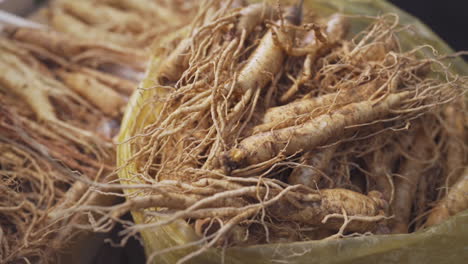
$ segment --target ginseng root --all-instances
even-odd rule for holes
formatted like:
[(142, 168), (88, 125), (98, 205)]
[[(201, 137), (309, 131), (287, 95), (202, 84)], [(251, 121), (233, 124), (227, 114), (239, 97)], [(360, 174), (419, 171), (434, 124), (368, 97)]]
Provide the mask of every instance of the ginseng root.
[(289, 101), (296, 93), (300, 89), (298, 88), (308, 80), (312, 78), (312, 63), (316, 60), (318, 55), (325, 52), (325, 50), (332, 48), (337, 42), (341, 41), (346, 34), (348, 30), (348, 26), (347, 22), (342, 15), (338, 14), (333, 14), (328, 20), (326, 24), (325, 34), (327, 37), (327, 42), (317, 41), (320, 36), (316, 36), (316, 31), (311, 31), (305, 36), (304, 41), (306, 46), (304, 49), (307, 55), (304, 61), (304, 68), (298, 79), (294, 83), (281, 97), (279, 101), (283, 103)]
[(69, 72), (61, 70), (55, 71), (65, 83), (67, 85), (100, 109), (104, 113), (112, 117), (118, 116), (121, 112), (126, 103), (123, 97), (106, 85), (100, 82), (94, 78), (83, 73), (75, 72)]
[[(39, 46), (53, 53), (66, 58), (74, 62), (88, 64), (98, 64), (113, 63), (130, 67), (136, 70), (143, 71), (147, 60), (145, 54), (133, 49), (124, 48), (108, 42), (78, 40), (64, 34), (50, 30), (42, 30), (26, 28), (18, 28), (13, 31), (12, 35), (13, 39), (26, 43)], [(101, 56), (96, 56), (100, 54)]]
[(458, 180), (449, 190), (447, 196), (437, 203), (437, 204), (431, 211), (425, 224), (427, 227), (441, 223), (446, 220), (450, 217), (464, 210), (468, 209), (468, 169), (465, 169), (462, 175)]
[[(391, 145), (389, 146), (385, 146), (381, 148), (374, 151), (368, 159), (369, 172), (371, 177), (375, 183), (375, 189), (383, 194), (383, 198), (392, 203), (395, 193), (394, 195), (395, 190), (393, 176), (393, 169), (400, 156), (395, 146)], [(377, 141), (377, 143), (382, 143), (382, 141)]]
[(378, 86), (378, 81), (373, 81), (350, 89), (342, 91), (328, 94), (318, 97), (303, 99), (281, 106), (271, 108), (267, 110), (263, 119), (263, 124), (260, 125), (254, 128), (254, 133), (263, 132), (273, 129), (278, 129), (294, 125), (302, 115), (310, 118), (347, 104), (360, 100), (365, 100), (375, 91)]
[(333, 145), (321, 150), (306, 152), (301, 158), (301, 164), (295, 167), (288, 178), (288, 183), (292, 185), (298, 184), (302, 184), (311, 188), (316, 189), (318, 186), (318, 184), (325, 174), (326, 169), (329, 167), (330, 160), (332, 159), (338, 145)]
[(88, 1), (63, 1), (60, 6), (66, 11), (78, 17), (87, 23), (103, 29), (120, 33), (127, 33), (129, 32), (140, 33), (144, 31), (147, 24), (143, 23), (138, 15), (130, 12), (125, 12), (104, 4)]
[(0, 77), (0, 83), (2, 87), (7, 89), (19, 96), (30, 105), (39, 119), (44, 120), (57, 120), (57, 118), (53, 107), (49, 99), (49, 88), (40, 81), (41, 77), (39, 77), (37, 73), (27, 68), (19, 58), (10, 53), (2, 51), (0, 54), (0, 66), (3, 74)]
[(410, 95), (408, 91), (397, 94), (391, 94), (384, 100), (374, 105), (372, 101), (366, 101), (358, 103), (353, 103), (331, 113), (322, 115), (302, 125), (290, 127), (254, 135), (242, 140), (237, 147), (231, 150), (227, 155), (227, 160), (226, 165), (230, 167), (238, 167), (242, 164), (248, 165), (261, 163), (275, 157), (280, 154), (287, 155), (292, 155), (300, 151), (309, 151), (331, 140), (341, 136), (345, 133), (346, 127), (364, 124), (373, 120), (377, 120), (386, 116), (390, 113), (391, 109), (399, 105)]
[(411, 148), (408, 154), (412, 157), (404, 161), (400, 168), (399, 175), (395, 180), (395, 196), (391, 207), (392, 211), (395, 216), (394, 223), (392, 229), (392, 233), (407, 233), (412, 207), (413, 201), (415, 198), (418, 182), (427, 167), (427, 160), (429, 160), (432, 149), (431, 150), (432, 145), (428, 143), (429, 138), (426, 135), (426, 133), (423, 128), (418, 128), (413, 143), (410, 139)]
[[(370, 192), (368, 196), (346, 189), (324, 189), (319, 191), (320, 200), (316, 201), (301, 201), (302, 208), (294, 208), (294, 205), (287, 202), (280, 203), (276, 206), (272, 206), (271, 211), (276, 217), (295, 221), (338, 231), (343, 224), (344, 217), (343, 210), (348, 217), (356, 217), (356, 221), (347, 226), (347, 230), (353, 232), (358, 232), (363, 233), (372, 229), (372, 225), (381, 220), (385, 219), (386, 213), (388, 209), (388, 203), (382, 197), (381, 193), (374, 191)], [(371, 221), (366, 221), (367, 217)], [(357, 219), (362, 216), (362, 219)]]

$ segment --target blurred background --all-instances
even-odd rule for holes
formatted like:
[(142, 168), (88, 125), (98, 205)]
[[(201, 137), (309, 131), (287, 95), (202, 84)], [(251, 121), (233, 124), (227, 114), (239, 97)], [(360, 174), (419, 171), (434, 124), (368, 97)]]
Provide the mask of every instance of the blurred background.
[(422, 22), (426, 24), (452, 47), (455, 51), (468, 50), (468, 0), (390, 0), (390, 2), (411, 14), (419, 18)]
[[(468, 0), (387, 0), (419, 18), (426, 24), (430, 26), (438, 35), (452, 46), (452, 48), (458, 51), (463, 50), (468, 50)], [(47, 1), (43, 0), (0, 0), (0, 10), (6, 10), (21, 15), (25, 15), (32, 11), (34, 7)]]

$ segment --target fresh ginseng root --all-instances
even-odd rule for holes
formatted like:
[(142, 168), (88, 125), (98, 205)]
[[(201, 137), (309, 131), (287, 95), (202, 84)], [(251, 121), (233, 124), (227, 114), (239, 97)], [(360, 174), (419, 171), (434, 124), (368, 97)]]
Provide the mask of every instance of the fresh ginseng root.
[(450, 217), (464, 210), (468, 209), (468, 169), (465, 169), (462, 175), (458, 180), (449, 190), (447, 195), (440, 201), (437, 204), (432, 210), (425, 224), (426, 226), (430, 226), (435, 225), (441, 223), (446, 220)]
[(389, 114), (392, 108), (398, 106), (405, 99), (409, 96), (409, 92), (403, 92), (398, 94), (391, 94), (383, 100), (375, 104), (371, 101), (365, 101), (348, 105), (329, 114), (322, 115), (304, 124), (254, 135), (244, 139), (240, 142), (238, 146), (227, 153), (225, 163), (228, 167), (235, 168), (244, 165), (258, 164), (273, 158), (280, 154), (287, 155), (291, 155), (301, 151), (308, 151), (342, 135), (345, 133), (346, 127), (358, 125), (382, 118)]
[(311, 188), (316, 189), (320, 181), (329, 165), (330, 161), (335, 153), (337, 145), (333, 145), (324, 149), (305, 153), (303, 155), (301, 158), (301, 164), (293, 169), (293, 170), (288, 178), (288, 183), (292, 185), (298, 184), (302, 184)]
[(301, 208), (297, 208), (292, 204), (284, 200), (274, 205), (269, 208), (270, 213), (279, 218), (289, 221), (295, 221), (306, 224), (332, 230), (338, 231), (343, 225), (347, 218), (353, 219), (346, 227), (347, 231), (363, 233), (371, 230), (375, 227), (375, 223), (381, 220), (385, 219), (388, 207), (388, 203), (383, 199), (381, 193), (376, 191), (371, 191), (367, 196), (347, 189), (323, 189), (318, 191), (319, 195), (308, 201), (304, 200), (300, 202)]
[(415, 131), (414, 141), (408, 139), (408, 143), (411, 144), (411, 148), (408, 154), (412, 157), (406, 159), (402, 164), (398, 173), (399, 174), (395, 181), (395, 194), (393, 202), (391, 206), (392, 211), (395, 216), (394, 223), (392, 227), (392, 233), (407, 233), (413, 202), (416, 196), (417, 185), (420, 179), (427, 168), (427, 161), (430, 157), (432, 145), (427, 142), (430, 140), (421, 126), (420, 128)]

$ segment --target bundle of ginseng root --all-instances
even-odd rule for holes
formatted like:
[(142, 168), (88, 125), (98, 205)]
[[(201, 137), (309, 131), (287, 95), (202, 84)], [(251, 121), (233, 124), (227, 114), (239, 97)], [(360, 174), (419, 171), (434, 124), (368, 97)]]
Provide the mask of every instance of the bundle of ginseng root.
[[(134, 82), (88, 67), (88, 62), (73, 59), (93, 49), (99, 49), (104, 57), (95, 59), (96, 65), (112, 62), (119, 63), (123, 67), (132, 67), (119, 60), (112, 59), (126, 54), (114, 49), (101, 47), (97, 44), (93, 46), (80, 46), (78, 42), (60, 34), (49, 31), (22, 28), (8, 29), (0, 39), (0, 69), (2, 73), (0, 77), (0, 186), (2, 194), (0, 198), (0, 258), (3, 263), (45, 263), (54, 262), (58, 254), (75, 238), (76, 230), (73, 226), (85, 223), (88, 218), (63, 211), (82, 204), (94, 204), (107, 205), (112, 204), (115, 197), (109, 199), (90, 192), (87, 182), (100, 181), (113, 170), (115, 162), (115, 152), (111, 139), (118, 131), (123, 108), (126, 104), (127, 98), (136, 86)], [(37, 42), (30, 41), (32, 37), (41, 40)]]
[[(463, 95), (468, 87), (466, 76), (454, 75), (443, 61), (448, 57), (426, 57), (428, 46), (402, 51), (397, 33), (408, 29), (398, 24), (398, 16), (390, 14), (372, 18), (369, 28), (354, 36), (347, 36), (347, 26), (354, 18), (337, 14), (327, 17), (315, 16), (312, 10), (304, 10), (301, 5), (281, 8), (260, 4), (231, 9), (212, 1), (217, 12), (201, 12), (188, 38), (182, 39), (172, 53), (165, 55), (158, 54), (144, 84), (147, 101), (134, 102), (124, 122), (127, 126), (122, 134), (123, 146), (119, 151), (122, 185), (106, 186), (126, 189), (127, 202), (111, 207), (87, 206), (76, 209), (94, 212), (103, 216), (93, 224), (93, 228), (107, 229), (124, 213), (132, 210), (137, 224), (126, 223), (129, 227), (122, 233), (128, 237), (141, 231), (147, 247), (159, 251), (149, 251), (149, 263), (155, 258), (182, 263), (214, 247), (246, 246), (268, 243), (329, 239), (374, 234), (405, 233), (421, 229), (432, 206), (445, 207), (445, 193), (456, 189), (460, 198), (441, 220), (467, 207), (463, 187), (452, 188), (449, 184), (459, 182), (466, 162), (465, 104)], [(194, 229), (185, 245), (178, 237), (184, 222)], [(171, 251), (179, 251), (186, 256), (176, 259), (164, 255)], [(166, 232), (174, 232), (173, 237), (167, 236)]]
[(54, 0), (46, 10), (46, 17), (45, 22), (58, 31), (67, 33), (80, 39), (95, 40), (111, 43), (123, 47), (132, 48), (139, 51), (143, 51), (150, 46), (155, 40), (167, 35), (169, 39), (172, 35), (176, 35), (188, 30), (187, 26), (201, 4), (197, 1), (190, 1), (134, 0), (83, 0), (79, 1), (71, 0)]

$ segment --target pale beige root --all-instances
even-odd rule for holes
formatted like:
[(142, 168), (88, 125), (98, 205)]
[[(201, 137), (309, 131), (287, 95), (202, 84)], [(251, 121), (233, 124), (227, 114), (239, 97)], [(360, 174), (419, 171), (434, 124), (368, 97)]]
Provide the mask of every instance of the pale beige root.
[(16, 28), (12, 34), (12, 38), (22, 42), (41, 47), (53, 53), (66, 58), (73, 62), (82, 63), (88, 65), (98, 66), (107, 63), (112, 63), (130, 67), (137, 70), (144, 70), (147, 59), (144, 52), (138, 50), (121, 47), (108, 41), (102, 42), (98, 40), (90, 41), (81, 39), (77, 39), (65, 34), (50, 30), (44, 30), (25, 28)]
[(385, 99), (375, 104), (371, 101), (350, 104), (329, 114), (325, 114), (318, 117), (301, 125), (281, 129), (254, 135), (242, 140), (237, 147), (231, 150), (227, 155), (226, 165), (236, 167), (244, 165), (257, 164), (271, 159), (280, 154), (288, 156), (294, 154), (299, 151), (307, 151), (326, 143), (331, 140), (336, 139), (343, 135), (346, 131), (346, 127), (360, 125), (383, 118), (389, 114), (393, 108), (401, 104), (411, 94), (408, 92), (403, 92), (398, 94), (391, 94)]
[(444, 119), (446, 123), (447, 137), (447, 158), (446, 156), (447, 161), (446, 168), (448, 176), (446, 180), (446, 187), (450, 187), (456, 182), (463, 172), (463, 168), (466, 164), (468, 156), (467, 150), (468, 144), (465, 140), (467, 134), (465, 126), (466, 126), (465, 120), (466, 114), (466, 103), (463, 97), (452, 105), (447, 106), (444, 110)]
[[(281, 46), (276, 43), (273, 30), (269, 30), (262, 38), (258, 46), (250, 56), (246, 63), (240, 71), (235, 82), (233, 92), (242, 97), (233, 109), (229, 118), (238, 117), (239, 113), (247, 106), (254, 92), (262, 90), (272, 78), (281, 69), (283, 60), (286, 58), (286, 53)], [(294, 36), (294, 30), (289, 29), (289, 32), (282, 32), (275, 35), (278, 39), (279, 36), (284, 39), (289, 39)]]
[[(158, 71), (159, 81), (160, 84), (165, 85), (176, 82), (182, 75), (184, 71), (188, 68), (190, 56), (194, 55), (190, 50), (194, 40), (193, 37), (199, 38), (201, 33), (206, 34), (206, 30), (204, 31), (200, 30), (196, 31), (194, 36), (180, 41), (176, 48), (173, 50), (163, 62)], [(271, 6), (262, 4), (254, 4), (241, 9), (239, 21), (236, 27), (236, 37), (241, 38), (242, 34), (248, 35), (252, 32), (254, 28), (264, 21), (264, 19), (273, 15), (273, 10)], [(205, 27), (212, 27), (212, 26), (209, 20), (205, 23), (209, 23)], [(206, 13), (205, 16), (209, 17)]]
[(448, 219), (449, 217), (467, 209), (468, 209), (468, 169), (465, 169), (462, 175), (454, 185), (450, 187), (446, 196), (436, 204), (436, 205), (431, 211), (425, 224), (428, 227), (434, 225), (439, 224)]
[(159, 84), (163, 85), (167, 85), (173, 83), (179, 79), (188, 66), (188, 60), (189, 56), (188, 55), (190, 44), (190, 40), (184, 38), (177, 46), (162, 63), (158, 71), (158, 80)]
[[(54, 62), (60, 67), (82, 72), (95, 78), (127, 96), (131, 95), (136, 88), (137, 83), (128, 79), (136, 79), (137, 72), (128, 67), (123, 67), (116, 65), (105, 65), (100, 69), (103, 71), (113, 72), (110, 74), (79, 65), (72, 61), (75, 57), (71, 57), (65, 54), (66, 47), (60, 46), (65, 49), (63, 53), (59, 50), (52, 48), (52, 52), (48, 50), (52, 46), (44, 46), (46, 43), (30, 43), (30, 40), (23, 40), (21, 38), (13, 42), (13, 43), (23, 49), (26, 54), (29, 53), (42, 61), (47, 63)], [(74, 51), (72, 46), (70, 50), (72, 56), (76, 52), (77, 56), (81, 56), (78, 49)], [(39, 33), (39, 35), (43, 33), (38, 32), (34, 32), (34, 34)], [(112, 56), (112, 51), (107, 54)], [(18, 31), (23, 31), (23, 29), (18, 29)], [(107, 56), (105, 51), (103, 55)]]
[[(375, 223), (385, 219), (388, 205), (379, 192), (373, 191), (366, 195), (344, 189), (326, 189), (318, 191), (313, 191), (309, 189), (300, 190), (300, 186), (290, 186), (283, 189), (269, 181), (269, 190), (263, 186), (238, 186), (225, 184), (224, 188), (231, 185), (232, 189), (224, 189), (222, 184), (217, 186), (214, 194), (209, 193), (214, 186), (208, 185), (200, 190), (201, 185), (178, 183), (171, 181), (163, 181), (154, 184), (152, 189), (158, 194), (130, 198), (124, 203), (112, 207), (90, 206), (79, 206), (79, 210), (94, 210), (101, 213), (104, 217), (96, 222), (96, 228), (106, 227), (109, 219), (116, 219), (130, 210), (139, 210), (147, 208), (171, 208), (171, 210), (162, 209), (156, 212), (145, 212), (149, 215), (164, 216), (164, 220), (159, 221), (129, 228), (128, 233), (165, 225), (181, 219), (202, 219), (196, 223), (199, 234), (205, 233), (207, 218), (230, 219), (246, 211), (251, 211), (255, 215), (264, 210), (269, 215), (279, 220), (286, 220), (312, 227), (319, 227), (336, 231), (340, 230), (347, 217), (350, 221), (346, 226), (346, 231), (358, 232), (362, 233), (370, 231), (375, 227)], [(262, 196), (262, 201), (248, 202), (244, 199), (257, 200)], [(223, 230), (222, 225), (218, 231), (214, 230), (215, 234)], [(211, 180), (220, 182), (229, 183), (224, 180)], [(166, 190), (178, 190), (170, 192)]]
[(375, 91), (379, 84), (379, 81), (372, 81), (365, 84), (345, 90), (316, 97), (303, 99), (284, 105), (268, 109), (263, 118), (263, 124), (259, 125), (254, 128), (254, 133), (264, 132), (273, 129), (278, 129), (295, 125), (303, 115), (306, 118), (310, 118), (324, 113), (355, 101), (365, 100)]
[[(113, 151), (110, 147), (109, 138), (105, 139), (98, 136), (90, 130), (80, 130), (71, 125), (74, 119), (59, 123), (53, 122), (37, 122), (33, 113), (29, 107), (25, 107), (25, 112), (19, 114), (16, 110), (17, 105), (5, 100), (0, 96), (1, 102), (6, 104), (0, 107), (2, 132), (4, 136), (9, 137), (22, 144), (28, 146), (35, 151), (51, 157), (70, 169), (85, 174), (92, 179), (101, 170), (109, 171), (113, 169), (112, 161), (113, 159)], [(88, 126), (93, 125), (92, 120), (88, 119)]]
[(287, 182), (292, 185), (298, 184), (302, 184), (313, 189), (316, 189), (326, 170), (329, 166), (330, 162), (334, 155), (338, 145), (333, 145), (323, 149), (318, 149), (315, 151), (306, 152), (301, 156), (300, 163), (297, 167), (295, 167), (288, 178)]
[(407, 233), (412, 209), (413, 208), (412, 204), (416, 196), (417, 185), (419, 180), (426, 171), (433, 151), (433, 145), (428, 141), (432, 140), (421, 126), (415, 130), (414, 138), (408, 142), (410, 144), (408, 153), (409, 157), (405, 159), (399, 169), (397, 177), (394, 181), (395, 187), (395, 194), (391, 209), (395, 217), (392, 227), (392, 233)]
[[(9, 247), (9, 252), (2, 253), (0, 249), (2, 260), (8, 263), (14, 263), (29, 260), (32, 264), (46, 259), (54, 263), (58, 254), (77, 243), (76, 234), (81, 232), (74, 226), (80, 224), (88, 224), (87, 217), (83, 215), (76, 217), (73, 212), (59, 219), (50, 219), (50, 215), (55, 206), (76, 206), (79, 199), (83, 203), (88, 204), (94, 199), (89, 199), (81, 193), (73, 193), (72, 189), (66, 190), (76, 172), (64, 167), (49, 156), (38, 153), (28, 145), (23, 142), (15, 142), (15, 137), (10, 137), (5, 143), (0, 136), (0, 151), (9, 155), (0, 155), (0, 175), (3, 180), (7, 176), (10, 180), (6, 181), (0, 180), (0, 188), (2, 194), (11, 198), (0, 201), (0, 222), (6, 239), (1, 244)], [(110, 205), (110, 203), (103, 203), (102, 200), (111, 199), (115, 204), (115, 196), (105, 196), (99, 200), (99, 205)], [(67, 199), (74, 195), (75, 201)], [(81, 223), (75, 220), (80, 217)], [(0, 124), (0, 130), (4, 129)], [(86, 187), (84, 191), (90, 191)], [(4, 206), (8, 204), (9, 208)]]
[[(282, 67), (282, 63), (287, 56), (287, 52), (281, 44), (283, 42), (288, 43), (293, 42), (296, 34), (295, 26), (301, 23), (302, 19), (302, 2), (297, 6), (291, 7), (286, 13), (286, 21), (278, 21), (274, 24), (270, 25), (270, 29), (262, 37), (259, 44), (242, 67), (239, 72), (233, 86), (233, 93), (242, 96), (238, 103), (234, 106), (230, 114), (227, 118), (233, 123), (237, 123), (236, 118), (240, 118), (239, 114), (250, 102), (255, 90), (258, 94), (268, 83), (273, 80), (273, 76), (277, 75)], [(251, 19), (255, 12), (251, 13), (246, 13), (246, 16), (241, 18), (240, 23), (244, 27), (243, 21), (250, 21), (260, 23), (260, 19)], [(248, 11), (256, 11), (258, 12), (263, 9), (256, 8)], [(247, 33), (247, 27), (241, 30), (243, 34)]]
[[(2, 59), (0, 65), (8, 74), (2, 75), (0, 90), (7, 92), (0, 95), (10, 105), (26, 106), (17, 113), (15, 124), (21, 123), (28, 136), (47, 146), (50, 156), (61, 157), (60, 152), (70, 154), (63, 158), (64, 162), (74, 168), (82, 168), (86, 171), (86, 166), (93, 166), (82, 162), (86, 155), (95, 155), (93, 162), (98, 163), (99, 148), (107, 149), (108, 142), (90, 130), (94, 130), (100, 116), (98, 111), (89, 102), (55, 79), (53, 75), (46, 66), (36, 59), (28, 50), (16, 45), (16, 42), (2, 38), (0, 44)], [(15, 99), (22, 103), (12, 103)]]
[(55, 71), (66, 85), (85, 98), (92, 104), (99, 108), (104, 114), (115, 117), (121, 114), (126, 101), (123, 97), (108, 86), (100, 82), (91, 76), (77, 72), (69, 72), (62, 70)]
[[(81, 113), (95, 113), (95, 110), (88, 102), (58, 81), (48, 72), (41, 71), (42, 64), (28, 52), (14, 45), (14, 43), (6, 39), (0, 39), (0, 49), (2, 49), (0, 55), (2, 58), (0, 65), (7, 74), (0, 76), (1, 89), (5, 89), (17, 96), (21, 98), (31, 107), (36, 118), (41, 121), (48, 121), (51, 125), (55, 125), (61, 127), (66, 130), (72, 130), (83, 136), (91, 136), (92, 134), (75, 126), (87, 126), (95, 116), (85, 116)], [(80, 113), (74, 113), (74, 117), (77, 122), (81, 118), (87, 120), (79, 125), (71, 122), (66, 123), (71, 120), (64, 121), (59, 117), (66, 115), (65, 111), (56, 111), (56, 106), (52, 104), (52, 99), (60, 98), (57, 104), (64, 105), (69, 109), (80, 107)]]
[(92, 25), (109, 31), (121, 33), (131, 32), (132, 33), (141, 33), (150, 25), (136, 14), (129, 12), (125, 12), (99, 2), (85, 1), (61, 1), (59, 4), (65, 11), (79, 18), (85, 22)]
[(238, 22), (236, 26), (236, 34), (241, 35), (244, 29), (247, 35), (254, 30), (254, 28), (260, 24), (267, 19), (272, 19), (275, 14), (274, 9), (270, 5), (263, 3), (258, 3), (256, 4), (252, 4), (245, 7), (241, 9), (240, 14), (241, 17)]
[(83, 39), (85, 35), (87, 39), (92, 39), (97, 40), (100, 42), (104, 42), (106, 41), (115, 44), (123, 46), (127, 46), (131, 47), (132, 45), (131, 39), (127, 36), (116, 33), (101, 30), (88, 25), (67, 13), (63, 10), (59, 9), (53, 9), (50, 13), (50, 22), (54, 29), (58, 31), (66, 33), (82, 39)]
[(88, 68), (84, 67), (71, 67), (86, 74), (93, 77), (104, 84), (105, 84), (124, 95), (129, 96), (136, 90), (138, 85), (136, 82), (128, 80), (112, 74), (109, 74)]
[(326, 42), (317, 41), (316, 31), (312, 31), (304, 37), (305, 48), (303, 48), (306, 55), (304, 62), (303, 70), (298, 78), (288, 90), (280, 97), (279, 101), (283, 103), (289, 101), (298, 91), (301, 85), (312, 78), (312, 64), (322, 52), (331, 48), (344, 38), (348, 30), (349, 25), (345, 18), (340, 14), (335, 14), (329, 17), (326, 23), (325, 35), (327, 36)]
[[(397, 150), (395, 146), (390, 143), (389, 145), (382, 144), (382, 147), (377, 149), (371, 154), (367, 158), (367, 163), (370, 176), (375, 183), (375, 189), (382, 193), (384, 199), (391, 204), (393, 201), (395, 193), (394, 180), (393, 174), (395, 165), (399, 158), (400, 158), (400, 154)], [(383, 143), (388, 140), (381, 138), (381, 140), (377, 140), (376, 144)]]
[(169, 8), (157, 3), (157, 1), (135, 0), (105, 0), (103, 1), (127, 10), (133, 10), (147, 17), (154, 17), (161, 21), (159, 22), (169, 26), (173, 26), (180, 25), (181, 21), (185, 21), (184, 17), (179, 13), (174, 11)]
[(336, 13), (327, 18), (325, 31), (327, 38), (327, 42), (330, 44), (336, 44), (344, 39), (348, 33), (350, 25), (348, 19), (346, 19), (343, 15), (339, 13)]
[(49, 99), (50, 92), (50, 88), (44, 85), (40, 80), (41, 78), (38, 73), (27, 68), (27, 66), (16, 56), (10, 52), (4, 49), (8, 43), (4, 40), (0, 40), (0, 46), (3, 50), (0, 53), (0, 66), (2, 74), (0, 76), (0, 82), (1, 86), (0, 88), (7, 89), (11, 92), (19, 96), (33, 108), (35, 113), (40, 120), (49, 120), (47, 121), (57, 120), (56, 114), (52, 105)]
[[(302, 1), (297, 5), (289, 8), (285, 15), (285, 19), (270, 25), (270, 28), (262, 37), (259, 44), (242, 67), (237, 75), (233, 85), (225, 87), (225, 90), (232, 89), (232, 93), (237, 96), (242, 96), (232, 109), (227, 117), (232, 125), (227, 127), (227, 130), (231, 130), (233, 126), (237, 126), (242, 116), (242, 111), (251, 106), (257, 104), (260, 93), (270, 81), (274, 81), (273, 77), (279, 73), (282, 67), (282, 63), (288, 55), (288, 50), (290, 43), (294, 43), (297, 26), (302, 23)], [(253, 95), (257, 93), (257, 99), (252, 100)], [(253, 111), (248, 115), (252, 118)], [(244, 124), (241, 129), (246, 128)], [(242, 32), (246, 32), (245, 28)], [(255, 21), (260, 22), (260, 20)]]
[(343, 224), (344, 217), (362, 217), (362, 219), (376, 217), (371, 221), (362, 221), (356, 220), (347, 225), (347, 231), (362, 233), (370, 231), (375, 227), (375, 223), (385, 218), (388, 205), (379, 192), (375, 191), (370, 192), (368, 196), (346, 189), (324, 189), (318, 191), (320, 199), (317, 201), (301, 201), (302, 208), (294, 208), (294, 205), (285, 201), (273, 206), (269, 209), (274, 215), (280, 219), (285, 219), (295, 221), (338, 231)]
[[(273, 33), (270, 29), (261, 40), (259, 45), (254, 52), (249, 58), (246, 64), (239, 73), (235, 88), (235, 93), (241, 94), (258, 87), (260, 88), (265, 86), (280, 69), (282, 67), (282, 63), (286, 57), (286, 52), (279, 46), (275, 42)], [(291, 35), (294, 36), (294, 30), (289, 29), (290, 32), (279, 34), (277, 38), (290, 38)]]
[[(180, 78), (184, 72), (189, 66), (189, 59), (191, 55), (191, 47), (193, 40), (190, 38), (186, 38), (179, 41), (177, 45), (167, 56), (161, 63), (161, 64), (158, 68), (157, 76), (158, 74), (158, 83), (161, 85), (175, 84)], [(184, 33), (179, 35), (185, 35)], [(165, 44), (167, 45), (170, 43), (170, 42)]]

